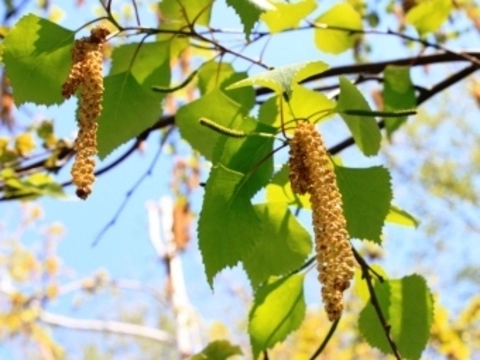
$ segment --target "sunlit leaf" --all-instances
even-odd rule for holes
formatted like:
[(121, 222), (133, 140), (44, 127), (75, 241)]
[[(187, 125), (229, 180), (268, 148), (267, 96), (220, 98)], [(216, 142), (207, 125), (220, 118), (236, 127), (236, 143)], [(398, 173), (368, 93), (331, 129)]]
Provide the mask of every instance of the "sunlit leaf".
[(414, 227), (418, 227), (419, 223), (419, 221), (414, 217), (410, 214), (403, 210), (397, 207), (392, 205), (389, 211), (385, 220), (388, 222), (393, 223), (399, 225)]
[(286, 204), (307, 209), (310, 209), (310, 202), (307, 195), (300, 196), (292, 191), (289, 179), (289, 169), (288, 164), (286, 164), (276, 173), (269, 183), (266, 188), (266, 198), (269, 203), (286, 203)]
[(347, 1), (334, 6), (325, 13), (316, 19), (315, 23), (317, 27), (315, 31), (315, 45), (321, 50), (328, 53), (338, 54), (344, 51), (352, 48), (359, 35), (355, 33), (352, 34), (350, 30), (362, 30), (363, 28), (361, 16)]
[(304, 274), (298, 274), (270, 281), (269, 283), (259, 288), (254, 297), (254, 303), (249, 316), (249, 325), (248, 329), (250, 337), (253, 353), (253, 357), (256, 359), (261, 351), (272, 347), (277, 343), (283, 340), (300, 326), (305, 316), (305, 302), (303, 290)]
[[(243, 25), (246, 38), (249, 39), (252, 30), (254, 25), (259, 19), (261, 14), (264, 10), (254, 1), (248, 0), (226, 0), (227, 5), (231, 6), (235, 11), (240, 18)], [(267, 3), (270, 7), (274, 7), (268, 3)]]
[(405, 18), (407, 22), (415, 27), (420, 35), (425, 35), (431, 32), (436, 32), (447, 19), (453, 8), (453, 2), (450, 0), (425, 0), (416, 2), (416, 5), (409, 10)]
[(273, 3), (276, 9), (267, 11), (261, 15), (261, 19), (266, 23), (271, 33), (275, 33), (292, 28), (296, 28), (303, 19), (316, 9), (317, 5), (316, 0), (301, 0), (293, 3)]
[(205, 348), (199, 353), (193, 356), (190, 360), (208, 360), (212, 359), (219, 360), (226, 360), (232, 356), (239, 355), (243, 354), (239, 346), (233, 345), (229, 342), (225, 340), (217, 340), (208, 344), (206, 348)]

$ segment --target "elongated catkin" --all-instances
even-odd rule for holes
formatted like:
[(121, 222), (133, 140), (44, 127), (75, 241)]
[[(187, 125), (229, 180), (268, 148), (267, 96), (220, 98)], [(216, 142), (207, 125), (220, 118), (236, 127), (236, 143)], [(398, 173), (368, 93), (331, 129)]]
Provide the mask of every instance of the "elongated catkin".
[(75, 41), (72, 53), (73, 63), (66, 82), (62, 85), (62, 94), (65, 98), (69, 98), (78, 90), (79, 103), (78, 120), (79, 129), (75, 145), (76, 157), (71, 170), (72, 181), (77, 188), (76, 195), (85, 200), (92, 191), (92, 186), (95, 180), (94, 170), (96, 165), (93, 157), (97, 152), (97, 141), (96, 136), (98, 127), (97, 120), (102, 111), (103, 85), (103, 68), (102, 45), (109, 33), (107, 28), (100, 26), (92, 30), (90, 36)]
[(343, 213), (341, 196), (336, 181), (336, 176), (330, 163), (323, 140), (313, 124), (301, 123), (297, 128), (290, 142), (290, 179), (293, 191), (299, 194), (310, 194), (315, 241), (315, 246), (317, 261), (318, 278), (322, 286), (322, 298), (329, 320), (334, 321), (340, 317), (344, 307), (343, 302), (343, 293), (349, 286), (354, 273), (355, 260), (349, 241), (349, 237), (346, 227), (346, 221)]

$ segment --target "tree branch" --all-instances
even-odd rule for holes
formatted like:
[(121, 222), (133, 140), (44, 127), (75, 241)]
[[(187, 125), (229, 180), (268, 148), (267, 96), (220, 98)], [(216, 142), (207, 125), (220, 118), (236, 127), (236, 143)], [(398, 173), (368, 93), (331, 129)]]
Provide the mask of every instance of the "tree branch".
[(374, 289), (373, 284), (372, 278), (369, 271), (370, 268), (366, 262), (360, 254), (351, 246), (356, 260), (361, 268), (362, 274), (362, 278), (366, 281), (368, 289), (370, 296), (370, 300), (380, 322), (383, 329), (388, 342), (392, 351), (394, 355), (397, 360), (401, 360), (401, 356), (397, 346), (392, 337), (390, 332), (391, 326), (387, 322), (382, 310)]
[(173, 346), (174, 344), (170, 336), (167, 332), (153, 328), (134, 324), (114, 321), (105, 321), (93, 319), (78, 319), (43, 311), (42, 311), (39, 316), (38, 320), (44, 323), (52, 326), (65, 328), (82, 331), (90, 331), (105, 332), (120, 335), (124, 335), (137, 337), (152, 340), (160, 343), (164, 343)]
[(319, 347), (310, 358), (310, 360), (313, 360), (317, 358), (323, 351), (334, 334), (340, 319), (337, 319), (332, 323), (328, 333), (322, 342)]

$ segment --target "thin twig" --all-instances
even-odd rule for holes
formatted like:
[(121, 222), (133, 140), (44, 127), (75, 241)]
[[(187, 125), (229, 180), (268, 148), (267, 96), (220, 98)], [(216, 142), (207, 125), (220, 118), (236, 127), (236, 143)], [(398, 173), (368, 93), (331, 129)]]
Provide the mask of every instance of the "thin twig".
[(313, 360), (317, 358), (323, 351), (329, 342), (335, 332), (335, 331), (340, 320), (340, 318), (339, 318), (332, 323), (328, 333), (319, 347), (310, 358), (310, 360)]
[(368, 289), (370, 296), (370, 301), (376, 313), (382, 327), (387, 340), (394, 355), (397, 360), (402, 360), (401, 356), (397, 346), (391, 335), (391, 326), (387, 322), (382, 310), (376, 294), (374, 288), (372, 278), (369, 271), (370, 268), (362, 256), (359, 255), (358, 252), (354, 251), (354, 255), (356, 260), (361, 268), (362, 274), (362, 278), (366, 281)]

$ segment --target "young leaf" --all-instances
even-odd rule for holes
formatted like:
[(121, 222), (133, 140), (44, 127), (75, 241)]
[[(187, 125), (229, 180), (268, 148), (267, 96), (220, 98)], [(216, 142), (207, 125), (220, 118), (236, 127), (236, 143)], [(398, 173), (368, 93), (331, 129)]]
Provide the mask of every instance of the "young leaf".
[(13, 89), (16, 104), (20, 105), (27, 102), (48, 105), (63, 103), (64, 99), (61, 93), (62, 84), (66, 81), (68, 73), (72, 63), (71, 51), (74, 41), (74, 33), (49, 21), (31, 14), (21, 18), (4, 39), (3, 59), (5, 70)]
[(367, 239), (379, 243), (381, 242), (380, 236), (385, 219), (389, 211), (392, 198), (392, 192), (390, 182), (390, 175), (387, 169), (380, 166), (368, 168), (348, 168), (339, 166), (335, 166), (335, 172), (337, 179), (337, 183), (342, 196), (344, 213), (347, 223), (347, 230), (352, 238)]
[(262, 232), (261, 236), (254, 245), (253, 249), (247, 257), (243, 259), (243, 265), (254, 288), (258, 287), (261, 283), (267, 280), (271, 276), (278, 276), (286, 274), (294, 270), (302, 265), (312, 250), (312, 243), (310, 235), (301, 225), (290, 211), (286, 204), (278, 203), (268, 203), (253, 206), (262, 225)]
[(307, 195), (300, 196), (292, 191), (289, 179), (289, 169), (288, 164), (285, 164), (273, 177), (269, 183), (266, 188), (266, 198), (269, 203), (286, 203), (286, 204), (307, 209), (311, 208), (310, 202)]
[(281, 95), (285, 92), (290, 99), (292, 91), (292, 86), (309, 77), (323, 72), (328, 69), (328, 65), (321, 61), (310, 61), (278, 67), (274, 69), (254, 75), (248, 78), (233, 84), (228, 87), (227, 89), (239, 88), (245, 86), (250, 86), (257, 85), (266, 87), (275, 91), (277, 95)]
[(208, 344), (206, 348), (205, 348), (199, 353), (193, 356), (190, 360), (207, 360), (211, 359), (222, 360), (226, 360), (232, 356), (239, 355), (243, 354), (239, 346), (233, 345), (229, 342), (225, 340), (217, 340)]
[[(383, 96), (384, 110), (388, 111), (393, 110), (398, 110), (411, 109), (416, 107), (416, 101), (415, 90), (409, 74), (410, 69), (409, 67), (389, 66), (384, 71), (384, 81)], [(406, 117), (401, 117), (397, 118), (385, 118), (385, 128), (389, 137), (406, 121)]]
[(351, 132), (356, 144), (365, 155), (369, 156), (377, 154), (380, 148), (381, 138), (381, 133), (374, 117), (369, 116), (349, 115), (344, 113), (343, 110), (353, 109), (358, 110), (371, 111), (371, 109), (364, 97), (354, 85), (346, 78), (342, 76), (340, 78), (340, 94), (336, 110), (344, 120)]
[[(433, 298), (427, 286), (425, 279), (418, 275), (412, 275), (399, 279), (376, 282), (374, 289), (382, 311), (390, 328), (390, 333), (402, 357), (406, 359), (419, 359), (428, 342), (433, 316)], [(359, 318), (359, 330), (370, 345), (379, 349), (386, 354), (392, 354), (392, 351), (374, 308), (370, 301), (361, 312)]]
[(419, 223), (419, 221), (414, 217), (410, 214), (403, 210), (393, 205), (391, 205), (390, 209), (385, 220), (385, 221), (399, 225), (414, 227), (418, 227)]
[(105, 77), (104, 82), (105, 88), (103, 102), (103, 111), (98, 121), (99, 125), (98, 134), (98, 151), (99, 157), (103, 159), (116, 148), (127, 141), (137, 136), (143, 131), (154, 123), (159, 117), (161, 113), (161, 105), (158, 97), (153, 95), (151, 91), (146, 92), (144, 88), (140, 85), (131, 72), (123, 72)]
[[(315, 42), (317, 47), (322, 51), (329, 53), (338, 54), (353, 47), (356, 40), (360, 35), (351, 33), (347, 30), (362, 30), (363, 28), (362, 20), (360, 15), (347, 1), (334, 6), (329, 10), (314, 21), (318, 28), (315, 31)], [(341, 30), (330, 29), (329, 27), (334, 27), (345, 28)]]
[(249, 254), (256, 240), (260, 235), (261, 231), (259, 219), (250, 201), (250, 196), (245, 186), (247, 182), (244, 174), (231, 170), (220, 164), (213, 167), (206, 185), (204, 199), (198, 225), (198, 231), (199, 247), (202, 255), (208, 282), (212, 285), (214, 276), (225, 267), (232, 266)]
[(245, 0), (226, 0), (227, 5), (231, 6), (235, 11), (240, 18), (244, 28), (244, 31), (247, 41), (250, 37), (250, 35), (254, 25), (259, 19), (261, 14), (264, 10), (255, 3), (255, 1)]
[(51, 175), (43, 173), (35, 173), (23, 179), (17, 177), (13, 175), (12, 177), (5, 177), (4, 181), (5, 185), (4, 193), (6, 198), (20, 196), (22, 200), (31, 200), (43, 196), (50, 196), (59, 198), (66, 197), (63, 189), (55, 180)]
[(214, 131), (199, 124), (200, 117), (204, 117), (209, 119), (220, 125), (231, 128), (236, 118), (241, 116), (241, 105), (232, 100), (222, 91), (217, 89), (188, 104), (181, 107), (176, 114), (176, 123), (179, 129), (182, 138), (189, 142), (190, 145), (208, 159), (212, 159), (213, 150), (219, 138), (223, 136)]
[(298, 27), (299, 23), (307, 16), (317, 8), (316, 0), (302, 0), (292, 3), (274, 3), (275, 9), (267, 11), (261, 15), (261, 19), (266, 23), (271, 33), (276, 33), (288, 29)]
[(437, 31), (443, 23), (447, 20), (449, 15), (453, 8), (453, 2), (450, 0), (430, 0), (426, 1), (422, 1), (415, 3), (416, 5), (409, 10), (405, 18), (407, 22), (415, 27), (420, 35), (424, 36), (429, 33)]
[(305, 316), (305, 302), (303, 290), (304, 274), (294, 275), (270, 281), (269, 283), (259, 288), (255, 295), (254, 303), (249, 316), (249, 325), (248, 329), (253, 353), (253, 358), (256, 359), (261, 351), (272, 347), (277, 343), (283, 340), (300, 326)]

